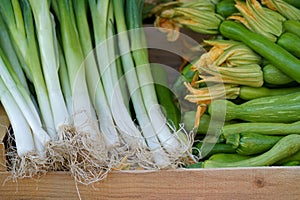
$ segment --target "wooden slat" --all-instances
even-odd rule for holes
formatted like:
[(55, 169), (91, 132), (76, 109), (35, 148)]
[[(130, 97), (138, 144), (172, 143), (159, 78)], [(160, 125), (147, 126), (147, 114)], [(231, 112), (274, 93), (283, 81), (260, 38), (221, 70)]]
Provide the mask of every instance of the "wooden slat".
[[(182, 170), (160, 171), (127, 171), (113, 172), (109, 174), (107, 179), (94, 185), (95, 187), (79, 185), (78, 190), (82, 199), (183, 199), (282, 199), (300, 199), (300, 167), (260, 167), (258, 168), (222, 169), (196, 169)], [(0, 173), (0, 189), (1, 199), (78, 199), (78, 194), (73, 179), (68, 173), (58, 172), (59, 173), (52, 172), (38, 179), (24, 179), (20, 180), (16, 183), (9, 181), (2, 184), (9, 175), (8, 173)]]
[(0, 104), (0, 142), (2, 142), (7, 132), (7, 129), (10, 123), (5, 111), (1, 103)]
[(5, 147), (3, 141), (4, 137), (5, 138), (7, 131), (7, 129), (10, 123), (5, 111), (3, 107), (0, 102), (0, 172), (2, 171), (6, 171), (6, 167), (5, 164), (6, 160), (5, 153)]

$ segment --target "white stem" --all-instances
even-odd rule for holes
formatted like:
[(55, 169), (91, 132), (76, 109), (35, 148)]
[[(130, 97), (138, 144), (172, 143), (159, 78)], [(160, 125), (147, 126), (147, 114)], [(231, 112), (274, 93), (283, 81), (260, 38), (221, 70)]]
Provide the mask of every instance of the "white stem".
[(159, 106), (154, 85), (154, 81), (152, 77), (152, 73), (150, 67), (149, 60), (145, 43), (144, 38), (144, 33), (142, 29), (136, 29), (130, 31), (130, 35), (132, 39), (132, 47), (133, 55), (135, 62), (138, 79), (140, 85), (144, 103), (154, 129), (161, 144), (170, 154), (174, 154), (174, 152), (179, 152), (181, 148), (181, 145), (179, 141), (176, 136), (172, 134), (167, 124), (166, 118), (162, 112), (161, 107)]
[(86, 78), (85, 66), (84, 61), (84, 57), (80, 42), (73, 11), (67, 8), (72, 8), (72, 1), (62, 1), (58, 0), (53, 3), (56, 3), (58, 7), (60, 15), (60, 27), (64, 53), (67, 67), (72, 94), (73, 100), (73, 115), (74, 123), (79, 132), (81, 131), (89, 133), (92, 137), (97, 136), (99, 132), (99, 128), (98, 126), (94, 108), (92, 104), (89, 96)]
[(101, 133), (104, 137), (105, 143), (107, 148), (111, 148), (120, 144), (119, 136), (114, 123), (105, 94), (100, 77), (100, 76), (93, 49), (91, 35), (88, 22), (85, 1), (79, 0), (75, 2), (75, 13), (79, 36), (85, 59), (84, 63), (86, 67), (86, 73), (88, 89), (90, 97), (95, 109), (98, 116)]
[(38, 0), (40, 1), (33, 0), (29, 0), (34, 15), (39, 45), (40, 53), (45, 80), (50, 102), (55, 126), (57, 131), (59, 130), (61, 125), (65, 124), (69, 117), (66, 105), (64, 101), (63, 95), (61, 90), (59, 78), (58, 73), (59, 65), (59, 61), (56, 37), (55, 36), (55, 32), (52, 30), (56, 27), (52, 21), (48, 0)]
[(20, 109), (12, 96), (6, 87), (4, 83), (0, 77), (0, 98), (1, 102), (4, 107), (9, 119), (14, 132), (15, 142), (16, 142), (17, 152), (19, 156), (23, 156), (31, 152), (35, 151), (35, 147), (30, 127), (29, 126)]
[(34, 106), (29, 106), (33, 104), (29, 96), (22, 96), (25, 95), (29, 95), (26, 93), (21, 93), (18, 88), (14, 81), (8, 72), (4, 63), (3, 60), (2, 56), (0, 56), (0, 75), (4, 83), (14, 98), (19, 107), (31, 128), (32, 130), (43, 145), (46, 145), (50, 140), (50, 138), (47, 133), (43, 130), (40, 118), (38, 118), (37, 110), (33, 109)]

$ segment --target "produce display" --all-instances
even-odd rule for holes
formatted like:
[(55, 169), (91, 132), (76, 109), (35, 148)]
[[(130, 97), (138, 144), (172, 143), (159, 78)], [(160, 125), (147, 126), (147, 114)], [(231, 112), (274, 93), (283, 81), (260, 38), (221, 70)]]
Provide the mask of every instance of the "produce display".
[[(148, 13), (155, 16), (155, 26), (166, 29), (166, 36), (169, 41), (175, 41), (179, 39), (178, 35), (174, 33), (182, 28), (190, 29), (200, 34), (205, 34), (211, 36), (200, 44), (208, 51), (187, 64), (183, 68), (181, 72), (182, 77), (178, 78), (173, 86), (175, 91), (180, 94), (179, 98), (187, 100), (197, 105), (198, 110), (187, 110), (183, 116), (183, 121), (187, 130), (196, 130), (193, 154), (198, 158), (198, 162), (188, 165), (188, 168), (242, 167), (282, 165), (299, 165), (299, 161), (295, 156), (299, 150), (297, 139), (299, 136), (300, 130), (298, 126), (300, 113), (299, 106), (299, 86), (300, 80), (299, 39), (300, 11), (298, 1), (270, 0), (226, 0), (212, 1), (180, 1), (165, 3)], [(213, 133), (209, 132), (211, 123), (214, 119), (224, 123), (220, 130)], [(207, 140), (208, 136), (215, 139)]]
[[(298, 1), (270, 0), (165, 0), (158, 1), (124, 0), (2, 0), (0, 4), (0, 100), (10, 120), (12, 131), (8, 133), (7, 149), (8, 167), (14, 178), (32, 177), (51, 171), (70, 171), (76, 180), (84, 184), (89, 184), (104, 179), (109, 171), (128, 169), (210, 168), (223, 167), (287, 166), (300, 164), (300, 7)], [(159, 29), (170, 43), (180, 40), (182, 27), (198, 34), (208, 36), (197, 46), (188, 47), (196, 54), (188, 54), (180, 68), (180, 75), (170, 87), (168, 69), (150, 62), (147, 40), (143, 26), (145, 22), (154, 24), (154, 29)]]

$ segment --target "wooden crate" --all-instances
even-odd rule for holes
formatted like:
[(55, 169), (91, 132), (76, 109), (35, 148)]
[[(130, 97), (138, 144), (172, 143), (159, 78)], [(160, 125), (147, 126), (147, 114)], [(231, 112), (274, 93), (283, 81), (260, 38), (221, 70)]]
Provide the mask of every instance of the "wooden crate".
[(267, 167), (245, 168), (215, 169), (189, 169), (167, 170), (155, 171), (151, 170), (127, 171), (117, 171), (111, 172), (105, 180), (88, 186), (76, 184), (71, 176), (68, 172), (50, 172), (39, 178), (29, 178), (21, 179), (15, 182), (9, 179), (11, 174), (3, 167), (5, 163), (5, 150), (3, 140), (10, 122), (0, 104), (0, 167), (0, 199), (80, 199), (115, 199), (181, 199), (273, 199), (300, 199), (300, 167)]

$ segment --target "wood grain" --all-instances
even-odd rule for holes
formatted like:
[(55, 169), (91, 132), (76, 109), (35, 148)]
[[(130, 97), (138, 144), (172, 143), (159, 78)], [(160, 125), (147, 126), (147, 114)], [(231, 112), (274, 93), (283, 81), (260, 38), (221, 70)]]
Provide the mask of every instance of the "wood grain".
[[(119, 171), (110, 173), (107, 179), (91, 186), (78, 185), (78, 190), (82, 199), (175, 199), (193, 199), (197, 200), (204, 199), (300, 199), (300, 167), (259, 167), (258, 168), (212, 169), (167, 170), (163, 171)], [(0, 181), (2, 185), (0, 188), (1, 199), (79, 199), (73, 179), (68, 173), (62, 172), (49, 172), (48, 174), (38, 179), (26, 179), (18, 180), (18, 183), (4, 180), (9, 176), (9, 173), (0, 173)]]
[(5, 111), (1, 103), (0, 104), (0, 141), (1, 143), (6, 135), (7, 131), (7, 129), (10, 123)]
[(0, 172), (2, 171), (6, 171), (6, 167), (5, 165), (6, 161), (5, 150), (5, 146), (3, 142), (4, 139), (6, 135), (7, 131), (7, 129), (10, 124), (9, 120), (3, 107), (0, 102)]

